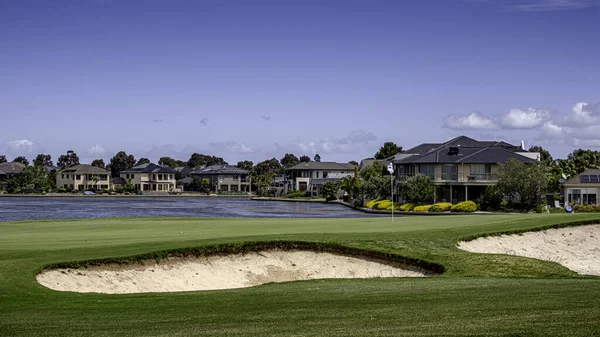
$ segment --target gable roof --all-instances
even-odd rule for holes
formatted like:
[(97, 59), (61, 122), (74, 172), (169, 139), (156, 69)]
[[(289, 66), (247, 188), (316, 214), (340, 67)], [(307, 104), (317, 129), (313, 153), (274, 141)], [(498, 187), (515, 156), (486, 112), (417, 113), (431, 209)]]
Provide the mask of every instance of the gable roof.
[(355, 165), (350, 163), (323, 162), (303, 162), (287, 169), (287, 171), (294, 170), (338, 170), (343, 171), (354, 170)]
[(26, 166), (24, 164), (17, 162), (6, 162), (0, 164), (0, 175), (16, 174), (20, 174)]
[(65, 168), (58, 172), (60, 173), (64, 173), (85, 174), (96, 174), (107, 175), (111, 173), (111, 172), (105, 169), (100, 168), (86, 164), (79, 164), (74, 166)]
[(217, 164), (219, 165), (214, 165), (203, 168), (204, 169), (197, 170), (190, 174), (199, 175), (219, 175), (217, 174), (226, 175), (247, 175), (248, 171), (242, 169), (232, 165), (224, 164)]
[(174, 173), (174, 170), (172, 168), (151, 163), (145, 163), (120, 172), (120, 174), (125, 173)]

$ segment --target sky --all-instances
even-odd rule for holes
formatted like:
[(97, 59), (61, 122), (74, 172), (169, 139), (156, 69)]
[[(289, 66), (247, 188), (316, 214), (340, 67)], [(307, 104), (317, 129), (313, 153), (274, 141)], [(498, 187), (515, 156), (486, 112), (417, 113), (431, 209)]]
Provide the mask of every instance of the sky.
[(143, 0), (0, 0), (0, 153), (11, 159), (22, 154), (31, 161), (38, 153), (50, 153), (54, 159), (73, 149), (85, 164), (99, 157), (107, 161), (119, 150), (156, 161), (163, 155), (185, 160), (194, 152), (219, 156), (233, 164), (245, 159), (257, 162), (291, 153), (298, 156), (319, 154), (322, 160), (345, 162), (373, 156), (384, 142), (392, 141), (406, 149), (424, 142), (442, 142), (462, 134), (481, 140), (504, 140), (514, 144), (541, 145), (559, 159), (577, 148), (600, 150), (600, 0), (421, 0), (417, 1), (353, 0)]

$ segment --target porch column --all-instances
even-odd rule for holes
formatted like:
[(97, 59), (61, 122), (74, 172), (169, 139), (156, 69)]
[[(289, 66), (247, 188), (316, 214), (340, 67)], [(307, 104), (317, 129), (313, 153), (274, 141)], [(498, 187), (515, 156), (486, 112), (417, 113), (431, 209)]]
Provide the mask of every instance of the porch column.
[(465, 185), (465, 201), (468, 201), (468, 187), (469, 186)]
[(453, 197), (452, 193), (453, 195), (452, 191), (453, 193), (452, 189), (452, 185), (450, 185), (450, 203), (453, 203)]

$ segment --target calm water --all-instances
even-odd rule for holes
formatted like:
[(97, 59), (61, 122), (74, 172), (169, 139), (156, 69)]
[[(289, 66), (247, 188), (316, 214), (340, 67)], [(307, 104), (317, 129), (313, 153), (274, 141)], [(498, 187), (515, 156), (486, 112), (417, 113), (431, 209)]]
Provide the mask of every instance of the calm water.
[(84, 218), (95, 218), (133, 216), (170, 216), (226, 218), (287, 218), (291, 217), (304, 218), (333, 217), (337, 218), (354, 217), (373, 217), (371, 215), (356, 211), (341, 205), (314, 203), (262, 201), (254, 201), (247, 198), (159, 197), (0, 197), (0, 221)]

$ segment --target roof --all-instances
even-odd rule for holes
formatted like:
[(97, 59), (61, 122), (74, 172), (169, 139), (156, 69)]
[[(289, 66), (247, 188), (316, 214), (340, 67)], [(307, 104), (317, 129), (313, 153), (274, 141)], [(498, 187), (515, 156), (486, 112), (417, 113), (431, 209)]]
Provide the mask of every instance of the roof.
[(177, 181), (177, 184), (188, 184), (193, 181), (193, 178), (191, 177), (186, 177)]
[(224, 164), (220, 164), (216, 165), (212, 165), (196, 171), (191, 174), (204, 175), (247, 175), (248, 171), (242, 169), (232, 165)]
[(65, 173), (86, 174), (98, 174), (107, 175), (111, 173), (111, 172), (105, 169), (100, 168), (86, 164), (79, 164), (74, 166), (66, 168), (60, 171), (60, 173)]
[(175, 172), (172, 168), (151, 163), (145, 163), (120, 172), (120, 174), (125, 173), (173, 173)]
[[(506, 162), (510, 159), (515, 159), (525, 163), (532, 163), (537, 161), (522, 154), (528, 152), (520, 147), (501, 141), (478, 141), (465, 136), (460, 136), (441, 144), (429, 143), (422, 144), (407, 151), (409, 156), (398, 156), (394, 163), (399, 164), (434, 163), (495, 163)], [(450, 154), (450, 148), (458, 148), (458, 154)]]
[(16, 162), (7, 162), (3, 163), (0, 163), (0, 175), (15, 174), (20, 174), (26, 166), (24, 164)]
[(587, 170), (578, 175), (570, 177), (566, 180), (564, 184), (570, 185), (571, 184), (595, 184), (600, 183), (600, 169), (587, 169)]
[(125, 179), (119, 177), (115, 177), (110, 180), (111, 184), (118, 185), (125, 185), (126, 183)]
[(176, 167), (178, 168), (174, 168), (174, 171), (181, 173), (183, 175), (189, 175), (195, 173), (196, 171), (195, 169), (187, 167)]
[(355, 165), (350, 163), (323, 162), (302, 162), (292, 167), (287, 169), (288, 171), (293, 170), (338, 170), (343, 171), (354, 170)]

